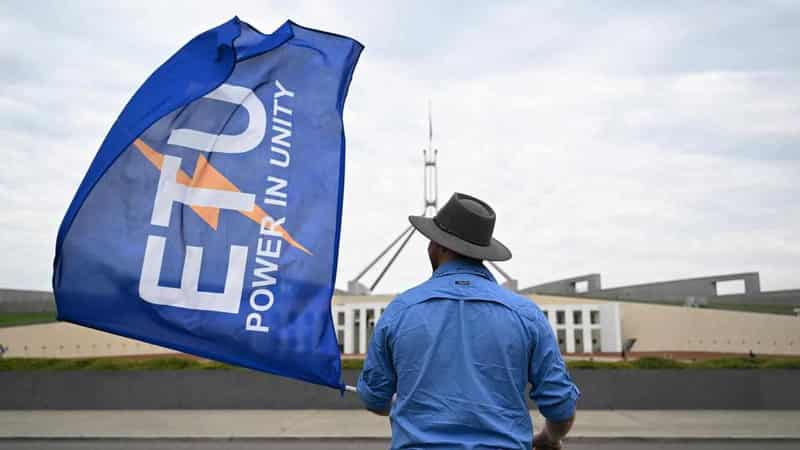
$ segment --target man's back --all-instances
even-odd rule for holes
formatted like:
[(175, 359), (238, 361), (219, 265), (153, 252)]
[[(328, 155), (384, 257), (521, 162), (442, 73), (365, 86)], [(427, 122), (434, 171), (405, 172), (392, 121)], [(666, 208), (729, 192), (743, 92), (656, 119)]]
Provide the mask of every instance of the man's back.
[(393, 448), (531, 448), (532, 432), (525, 391), (529, 380), (534, 386), (533, 395), (545, 415), (557, 419), (565, 419), (571, 416), (578, 393), (565, 371), (552, 331), (540, 310), (531, 301), (500, 288), (482, 264), (459, 260), (440, 267), (429, 281), (403, 294), (393, 301), (376, 327), (365, 368), (359, 381), (359, 391), (366, 404), (380, 410), (392, 393), (397, 392), (397, 400), (392, 407)]

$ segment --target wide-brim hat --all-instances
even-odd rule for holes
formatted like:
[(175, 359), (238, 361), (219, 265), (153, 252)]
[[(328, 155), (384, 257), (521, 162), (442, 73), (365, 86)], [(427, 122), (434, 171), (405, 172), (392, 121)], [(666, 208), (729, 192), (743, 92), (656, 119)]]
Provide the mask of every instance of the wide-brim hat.
[(510, 259), (512, 255), (510, 250), (503, 244), (492, 236), (496, 217), (492, 208), (484, 202), (474, 197), (456, 192), (433, 218), (421, 216), (409, 216), (409, 220), (415, 229), (431, 240), (459, 254), (476, 259), (494, 261), (504, 261)]

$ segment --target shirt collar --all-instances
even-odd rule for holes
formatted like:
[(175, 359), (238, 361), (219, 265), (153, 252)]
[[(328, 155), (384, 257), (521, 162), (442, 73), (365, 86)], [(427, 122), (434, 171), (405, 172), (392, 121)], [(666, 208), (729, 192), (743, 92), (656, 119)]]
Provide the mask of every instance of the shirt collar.
[(457, 258), (446, 262), (438, 267), (433, 274), (432, 278), (436, 278), (453, 274), (464, 273), (476, 275), (487, 279), (493, 282), (496, 282), (496, 280), (489, 270), (480, 262), (461, 258)]

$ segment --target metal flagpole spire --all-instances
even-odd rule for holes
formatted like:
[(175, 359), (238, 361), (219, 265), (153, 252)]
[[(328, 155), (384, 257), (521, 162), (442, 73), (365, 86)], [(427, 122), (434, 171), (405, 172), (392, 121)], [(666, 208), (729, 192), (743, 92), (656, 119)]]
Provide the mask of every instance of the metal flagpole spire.
[[(347, 294), (356, 295), (370, 295), (374, 290), (415, 233), (415, 229), (409, 225), (385, 248), (352, 280), (348, 282)], [(438, 149), (433, 149), (433, 131), (431, 105), (429, 100), (428, 105), (428, 136), (429, 140), (427, 149), (423, 149), (424, 165), (424, 204), (423, 215), (429, 217), (434, 216), (438, 210), (438, 172), (437, 161)], [(361, 278), (377, 264), (399, 242), (401, 242), (385, 266), (369, 288), (360, 282)]]
[(428, 148), (423, 150), (424, 161), (425, 189), (425, 202), (423, 215), (427, 216), (430, 211), (430, 217), (434, 216), (438, 210), (438, 172), (437, 161), (438, 149), (434, 149), (432, 144), (433, 134), (431, 105), (429, 100), (428, 106), (429, 138), (429, 143)]

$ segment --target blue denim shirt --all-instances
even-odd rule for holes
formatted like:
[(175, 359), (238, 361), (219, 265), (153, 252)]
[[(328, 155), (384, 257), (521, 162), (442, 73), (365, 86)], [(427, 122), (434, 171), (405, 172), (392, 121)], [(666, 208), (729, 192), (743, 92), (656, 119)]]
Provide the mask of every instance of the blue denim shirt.
[[(391, 302), (375, 327), (364, 368), (358, 382), (358, 393), (368, 409), (379, 411), (391, 410), (392, 449), (531, 449), (533, 431), (526, 400), (526, 386), (531, 383), (530, 395), (544, 416), (553, 421), (565, 421), (573, 415), (580, 392), (569, 376), (562, 359), (556, 339), (546, 317), (534, 302), (499, 286), (491, 274), (482, 264), (465, 260), (453, 260), (439, 267), (428, 281), (403, 293)], [(392, 405), (391, 398), (396, 392), (398, 398)]]

